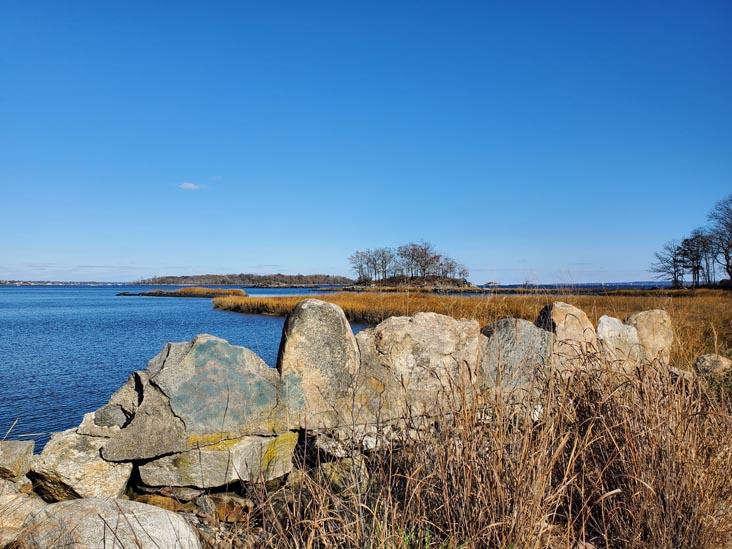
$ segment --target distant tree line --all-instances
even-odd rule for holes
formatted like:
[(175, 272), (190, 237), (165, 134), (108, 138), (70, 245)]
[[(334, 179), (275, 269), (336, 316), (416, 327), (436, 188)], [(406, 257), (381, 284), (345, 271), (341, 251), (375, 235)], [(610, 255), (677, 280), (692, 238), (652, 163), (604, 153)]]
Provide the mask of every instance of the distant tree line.
[(676, 288), (685, 286), (688, 280), (692, 287), (716, 284), (719, 269), (728, 280), (732, 279), (732, 194), (716, 203), (708, 215), (709, 224), (694, 230), (685, 239), (668, 241), (660, 251), (655, 253), (655, 260), (650, 269), (655, 274), (657, 279), (668, 280)]
[(230, 274), (220, 275), (214, 274), (154, 277), (137, 281), (141, 284), (174, 285), (186, 284), (207, 285), (278, 286), (342, 285), (352, 284), (353, 280), (347, 277), (318, 274), (304, 275), (300, 274), (294, 275), (277, 274), (265, 275), (243, 273), (241, 274)]
[(361, 251), (356, 251), (348, 259), (359, 282), (383, 281), (389, 279), (401, 277), (412, 279), (425, 279), (432, 276), (443, 278), (466, 279), (469, 275), (469, 271), (466, 266), (437, 251), (432, 244), (423, 241), (419, 243), (413, 242), (396, 247), (398, 248), (383, 247)]

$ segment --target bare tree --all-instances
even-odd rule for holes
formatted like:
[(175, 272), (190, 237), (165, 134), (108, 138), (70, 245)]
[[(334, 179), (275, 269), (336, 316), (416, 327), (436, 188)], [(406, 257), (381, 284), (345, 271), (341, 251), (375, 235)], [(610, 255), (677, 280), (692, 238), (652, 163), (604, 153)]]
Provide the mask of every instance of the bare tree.
[(378, 276), (383, 280), (387, 278), (392, 269), (392, 266), (396, 258), (396, 254), (393, 249), (387, 247), (384, 247), (373, 250), (374, 262), (378, 272)]
[(418, 244), (412, 244), (409, 246), (414, 246), (414, 260), (418, 276), (423, 278), (435, 272), (437, 265), (439, 265), (440, 255), (437, 253), (432, 244), (424, 241)]
[(367, 257), (366, 252), (361, 251), (357, 251), (349, 257), (349, 261), (352, 265), (352, 269), (357, 276), (358, 282), (362, 282), (370, 280)]
[(412, 278), (412, 277), (416, 276), (417, 268), (416, 261), (415, 259), (417, 254), (416, 249), (418, 244), (410, 243), (398, 247), (397, 254), (401, 262), (405, 276)]
[(661, 251), (655, 253), (656, 261), (650, 266), (650, 271), (656, 274), (657, 279), (670, 281), (675, 289), (683, 286), (683, 278), (684, 272), (683, 261), (679, 242), (675, 240), (665, 243)]
[(716, 203), (708, 217), (712, 224), (710, 235), (717, 254), (717, 261), (725, 271), (728, 278), (732, 280), (732, 194)]
[(365, 252), (367, 269), (369, 274), (369, 280), (378, 280), (379, 266), (375, 251), (368, 248)]
[(702, 250), (701, 239), (697, 236), (694, 236), (683, 239), (678, 249), (684, 270), (691, 274), (692, 282), (692, 287), (696, 288), (700, 283), (702, 276), (703, 265), (702, 260)]
[(441, 259), (439, 266), (439, 276), (449, 278), (453, 278), (457, 275), (458, 266), (456, 261), (449, 257), (446, 256)]
[(419, 243), (412, 242), (400, 246), (396, 249), (388, 247), (384, 247), (355, 252), (349, 259), (353, 270), (357, 275), (360, 281), (383, 280), (392, 276), (403, 276), (409, 278), (424, 278), (431, 275), (453, 278), (458, 277), (467, 278), (469, 273), (466, 267), (458, 263), (453, 259), (438, 252), (431, 243), (423, 241)]

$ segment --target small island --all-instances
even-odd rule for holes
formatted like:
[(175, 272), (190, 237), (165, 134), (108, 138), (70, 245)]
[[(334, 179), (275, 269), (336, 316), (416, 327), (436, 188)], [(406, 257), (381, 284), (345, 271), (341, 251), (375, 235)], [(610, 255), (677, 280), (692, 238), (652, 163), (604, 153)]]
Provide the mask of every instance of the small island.
[(122, 292), (117, 294), (117, 296), (173, 297), (200, 298), (231, 297), (231, 296), (240, 297), (247, 297), (246, 291), (239, 289), (227, 289), (215, 288), (193, 287), (187, 287), (174, 290), (154, 290), (136, 293), (132, 292)]

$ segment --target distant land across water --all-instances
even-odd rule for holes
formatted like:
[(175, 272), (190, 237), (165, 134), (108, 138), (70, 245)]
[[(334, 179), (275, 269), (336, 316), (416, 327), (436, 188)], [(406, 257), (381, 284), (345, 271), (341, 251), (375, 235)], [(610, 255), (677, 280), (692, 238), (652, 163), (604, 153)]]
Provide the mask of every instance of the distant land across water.
[(631, 282), (596, 282), (574, 283), (531, 284), (485, 284), (479, 287), (485, 288), (508, 289), (526, 288), (537, 289), (569, 289), (573, 288), (590, 289), (638, 289), (661, 288), (669, 288), (672, 286), (670, 282), (664, 281), (633, 281)]
[[(212, 287), (239, 287), (250, 288), (255, 287), (286, 288), (311, 287), (335, 288), (350, 285), (351, 282), (332, 283), (298, 284), (285, 285), (281, 283), (274, 283), (270, 285), (263, 283), (209, 283), (179, 282), (175, 283), (151, 282), (111, 282), (89, 281), (32, 281), (0, 280), (0, 286), (98, 286), (172, 286), (179, 287), (197, 284)], [(477, 285), (475, 287), (486, 289), (517, 289), (524, 288), (545, 290), (578, 288), (582, 289), (635, 289), (670, 288), (672, 283), (665, 281), (633, 281), (629, 282), (587, 282), (579, 283), (519, 284), (495, 284), (489, 283)]]

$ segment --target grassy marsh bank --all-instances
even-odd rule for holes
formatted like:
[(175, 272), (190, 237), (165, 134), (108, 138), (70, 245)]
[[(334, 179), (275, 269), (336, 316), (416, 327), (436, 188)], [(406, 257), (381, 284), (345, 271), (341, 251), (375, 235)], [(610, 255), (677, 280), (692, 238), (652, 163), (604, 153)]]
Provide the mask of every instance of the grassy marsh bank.
[(193, 287), (187, 287), (174, 290), (152, 290), (138, 293), (120, 292), (117, 296), (134, 296), (157, 297), (179, 297), (202, 298), (213, 298), (230, 296), (233, 297), (246, 297), (246, 292), (240, 289), (227, 289), (215, 288)]
[[(676, 291), (660, 291), (653, 293), (644, 292), (640, 295), (610, 295), (604, 296), (535, 294), (516, 296), (445, 296), (428, 293), (339, 293), (316, 297), (341, 306), (350, 322), (376, 324), (391, 316), (411, 315), (418, 312), (435, 312), (456, 318), (473, 318), (483, 326), (502, 318), (513, 317), (534, 321), (541, 308), (556, 300), (564, 301), (583, 309), (594, 323), (604, 314), (623, 319), (633, 313), (656, 308), (665, 309), (671, 315), (674, 325), (675, 340), (671, 360), (686, 366), (701, 354), (715, 352), (723, 354), (732, 348), (732, 292), (717, 290)], [(214, 308), (243, 313), (285, 316), (307, 296), (288, 296), (284, 297), (223, 297), (214, 299)]]

